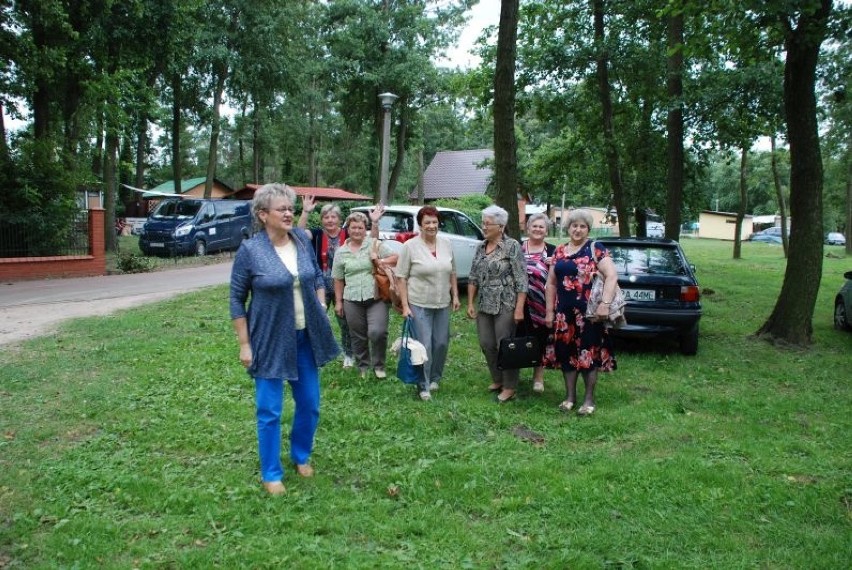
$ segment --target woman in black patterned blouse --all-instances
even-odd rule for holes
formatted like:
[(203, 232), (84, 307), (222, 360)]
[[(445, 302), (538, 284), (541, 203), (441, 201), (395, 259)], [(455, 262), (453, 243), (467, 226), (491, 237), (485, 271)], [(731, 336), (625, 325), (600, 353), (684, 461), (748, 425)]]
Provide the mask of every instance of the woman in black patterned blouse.
[[(505, 235), (504, 230), (508, 221), (508, 211), (495, 205), (482, 210), (482, 223), (485, 239), (478, 247), (474, 256), (468, 282), (468, 301), (467, 314), (469, 318), (476, 318), (478, 338), (490, 372), (491, 382), (488, 388), (490, 392), (498, 392), (497, 402), (504, 403), (515, 398), (519, 375), (519, 370), (498, 370), (497, 365), (498, 350), (501, 339), (514, 336), (516, 325), (524, 320), (524, 308), (528, 286), (526, 268), (522, 250), (519, 242)], [(475, 304), (478, 292), (478, 309)]]

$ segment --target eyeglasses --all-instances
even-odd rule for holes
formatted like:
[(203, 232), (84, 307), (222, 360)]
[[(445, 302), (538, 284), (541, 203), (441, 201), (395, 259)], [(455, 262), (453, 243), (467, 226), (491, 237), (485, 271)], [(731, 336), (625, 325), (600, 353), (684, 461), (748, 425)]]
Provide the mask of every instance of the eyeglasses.
[(290, 213), (294, 213), (295, 211), (294, 207), (290, 206), (283, 206), (285, 207), (281, 207), (272, 209), (266, 209), (264, 210), (268, 212), (273, 211), (280, 213), (278, 214)]
[(503, 226), (501, 224), (493, 223), (483, 223), (482, 226), (485, 227), (491, 227), (495, 226), (499, 227)]

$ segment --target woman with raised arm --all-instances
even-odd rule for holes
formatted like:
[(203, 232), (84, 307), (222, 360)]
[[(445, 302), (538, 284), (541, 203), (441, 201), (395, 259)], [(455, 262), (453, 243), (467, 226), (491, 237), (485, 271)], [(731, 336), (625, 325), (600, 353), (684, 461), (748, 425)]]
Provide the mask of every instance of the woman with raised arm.
[[(371, 368), (377, 379), (386, 379), (385, 363), (387, 350), (388, 309), (389, 303), (376, 298), (376, 286), (371, 255), (375, 238), (367, 235), (368, 218), (364, 213), (355, 211), (349, 215), (345, 224), (349, 236), (344, 244), (336, 252), (332, 273), (335, 283), (335, 311), (338, 316), (345, 315), (350, 331), (353, 354), (362, 378)], [(378, 246), (378, 264), (395, 266), (398, 257), (383, 243)], [(379, 204), (369, 213), (375, 229), (383, 212), (383, 207)]]

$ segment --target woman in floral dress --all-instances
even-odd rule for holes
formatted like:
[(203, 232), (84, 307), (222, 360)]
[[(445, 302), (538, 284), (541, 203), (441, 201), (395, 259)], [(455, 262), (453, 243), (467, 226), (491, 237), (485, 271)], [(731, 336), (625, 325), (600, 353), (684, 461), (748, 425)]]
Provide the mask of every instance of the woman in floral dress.
[[(616, 369), (616, 361), (608, 332), (604, 325), (614, 296), (617, 279), (616, 269), (608, 250), (600, 244), (595, 244), (587, 238), (593, 222), (591, 214), (583, 210), (573, 210), (565, 221), (570, 240), (556, 248), (546, 288), (546, 324), (553, 327), (553, 345), (555, 365), (562, 369), (566, 387), (567, 397), (560, 405), (560, 409), (567, 412), (574, 408), (576, 401), (576, 387), (578, 373), (582, 373), (585, 385), (584, 403), (577, 411), (578, 415), (591, 415), (595, 410), (595, 389), (599, 371), (608, 372)], [(595, 319), (588, 319), (585, 315), (593, 278), (597, 272), (605, 279), (602, 301), (598, 307)]]

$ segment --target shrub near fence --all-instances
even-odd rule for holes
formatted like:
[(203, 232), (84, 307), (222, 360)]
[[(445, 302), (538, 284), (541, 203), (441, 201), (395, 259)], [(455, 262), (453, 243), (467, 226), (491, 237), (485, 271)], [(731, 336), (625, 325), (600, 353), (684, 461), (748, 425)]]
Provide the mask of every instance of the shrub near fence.
[(36, 223), (24, 228), (0, 219), (0, 279), (19, 280), (58, 277), (104, 275), (106, 271), (104, 233), (104, 212), (101, 208), (81, 212), (65, 225), (57, 223), (47, 228), (40, 229)]

